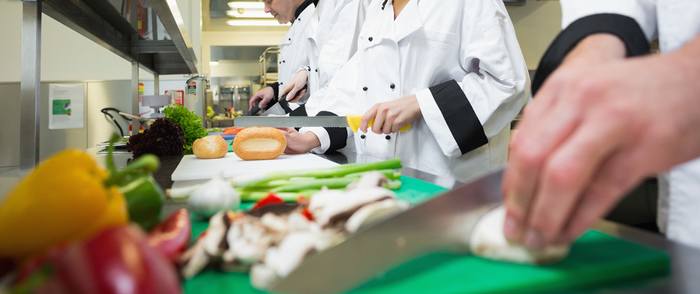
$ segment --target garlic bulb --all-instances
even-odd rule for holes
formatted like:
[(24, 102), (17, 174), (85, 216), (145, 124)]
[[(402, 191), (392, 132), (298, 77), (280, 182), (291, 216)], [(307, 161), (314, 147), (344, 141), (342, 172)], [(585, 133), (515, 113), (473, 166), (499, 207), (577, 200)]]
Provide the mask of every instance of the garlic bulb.
[(208, 218), (222, 210), (231, 209), (238, 209), (241, 201), (238, 193), (230, 184), (225, 181), (220, 173), (213, 178), (195, 190), (190, 196), (188, 202), (191, 211), (200, 216)]

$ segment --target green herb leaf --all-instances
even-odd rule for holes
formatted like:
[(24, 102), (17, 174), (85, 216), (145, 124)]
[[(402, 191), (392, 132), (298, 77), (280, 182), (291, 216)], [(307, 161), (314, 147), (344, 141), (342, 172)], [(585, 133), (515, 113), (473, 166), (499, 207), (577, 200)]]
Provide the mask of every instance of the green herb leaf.
[(198, 116), (192, 111), (190, 111), (182, 105), (167, 106), (162, 112), (168, 118), (180, 125), (184, 133), (185, 143), (185, 153), (192, 153), (192, 145), (195, 140), (206, 136), (209, 132), (201, 125), (202, 118)]

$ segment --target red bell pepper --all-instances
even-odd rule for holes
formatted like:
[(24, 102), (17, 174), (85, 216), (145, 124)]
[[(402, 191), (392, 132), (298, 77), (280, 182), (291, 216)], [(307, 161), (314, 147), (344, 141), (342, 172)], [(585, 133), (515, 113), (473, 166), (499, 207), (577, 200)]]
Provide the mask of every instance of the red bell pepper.
[(250, 210), (254, 210), (267, 205), (274, 204), (281, 204), (285, 201), (278, 197), (272, 192), (270, 192), (266, 197), (256, 202)]
[(159, 251), (164, 255), (175, 265), (177, 265), (180, 257), (187, 248), (190, 242), (192, 229), (189, 212), (184, 208), (174, 212), (164, 221), (158, 224), (155, 228), (151, 230), (148, 236), (148, 241), (151, 246)]
[(15, 286), (15, 291), (25, 293), (72, 293), (76, 294), (99, 293), (109, 294), (114, 293), (124, 294), (129, 293), (182, 293), (181, 285), (174, 266), (169, 261), (166, 257), (148, 244), (148, 239), (137, 226), (118, 226), (103, 231), (87, 241), (72, 243), (63, 247), (56, 248), (48, 255), (46, 263), (34, 272), (35, 274), (26, 279), (26, 283)]

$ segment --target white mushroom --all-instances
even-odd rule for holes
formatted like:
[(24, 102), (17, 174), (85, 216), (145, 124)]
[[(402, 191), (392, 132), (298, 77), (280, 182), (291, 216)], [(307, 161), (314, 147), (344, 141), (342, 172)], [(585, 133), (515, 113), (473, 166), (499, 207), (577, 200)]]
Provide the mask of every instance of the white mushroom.
[(220, 211), (211, 217), (207, 233), (201, 240), (204, 251), (211, 256), (220, 256), (226, 249), (227, 245), (225, 237), (230, 225), (230, 222), (226, 211)]
[(180, 270), (182, 276), (186, 279), (193, 277), (208, 265), (211, 259), (209, 255), (205, 252), (201, 242), (198, 242), (181, 255), (180, 259), (180, 263), (182, 266)]
[(350, 184), (346, 188), (347, 190), (360, 189), (366, 188), (381, 187), (390, 181), (384, 174), (378, 171), (368, 171), (363, 173), (360, 178), (356, 181)]
[(362, 228), (405, 210), (409, 208), (410, 204), (406, 201), (402, 201), (391, 198), (376, 202), (370, 203), (363, 206), (350, 216), (350, 218), (346, 221), (345, 226), (346, 231), (353, 233)]
[(341, 221), (346, 219), (359, 208), (369, 203), (391, 198), (396, 198), (395, 193), (387, 189), (379, 187), (371, 187), (373, 188), (354, 189), (341, 194), (319, 193), (312, 197), (308, 208), (322, 227), (332, 226)]
[(328, 240), (321, 235), (309, 232), (293, 232), (286, 236), (278, 246), (269, 249), (265, 257), (264, 262), (268, 267), (272, 268), (279, 277), (286, 277), (292, 271), (308, 256), (329, 246)]
[(261, 260), (265, 255), (266, 251), (273, 242), (271, 236), (258, 219), (251, 217), (247, 217), (239, 221), (234, 222), (228, 232), (226, 237), (229, 244), (229, 248), (224, 254), (223, 258), (226, 263), (236, 263), (249, 266)]
[(533, 251), (522, 245), (509, 242), (505, 237), (503, 233), (503, 228), (505, 216), (505, 207), (499, 206), (482, 217), (476, 225), (471, 235), (469, 242), (471, 252), (475, 255), (489, 259), (516, 263), (531, 264), (547, 264), (556, 262), (566, 257), (570, 249), (570, 245), (563, 245), (549, 246), (539, 251)]
[(331, 190), (325, 189), (321, 191), (314, 194), (310, 198), (308, 206), (309, 211), (315, 216), (317, 212), (321, 210), (328, 205), (338, 201), (338, 199), (345, 197), (346, 192), (341, 190)]
[(270, 232), (273, 234), (278, 234), (285, 235), (288, 233), (289, 229), (287, 222), (286, 217), (279, 216), (273, 213), (265, 213), (260, 219), (261, 224)]
[(300, 231), (306, 231), (313, 230), (311, 223), (308, 218), (300, 213), (301, 212), (296, 211), (288, 215), (287, 220), (287, 224), (289, 232)]

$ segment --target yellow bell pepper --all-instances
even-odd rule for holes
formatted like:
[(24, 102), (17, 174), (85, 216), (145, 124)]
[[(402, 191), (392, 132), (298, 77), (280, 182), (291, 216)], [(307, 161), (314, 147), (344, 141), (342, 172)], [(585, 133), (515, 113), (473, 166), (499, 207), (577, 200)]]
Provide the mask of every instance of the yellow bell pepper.
[(106, 187), (104, 183), (108, 176), (108, 172), (100, 168), (88, 154), (77, 150), (66, 150), (49, 158), (28, 175), (11, 191), (0, 205), (0, 257), (21, 259), (37, 253), (41, 253), (56, 245), (84, 239), (112, 226), (122, 225), (128, 223), (128, 213), (124, 197), (115, 186)]

